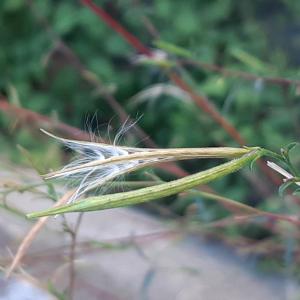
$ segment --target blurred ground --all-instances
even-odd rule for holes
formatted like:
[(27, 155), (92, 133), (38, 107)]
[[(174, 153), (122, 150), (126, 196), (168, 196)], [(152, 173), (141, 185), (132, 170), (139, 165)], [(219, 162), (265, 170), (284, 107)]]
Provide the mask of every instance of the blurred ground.
[[(174, 231), (174, 226), (163, 222), (134, 209), (121, 208), (99, 212), (85, 213), (79, 232), (76, 264), (75, 299), (173, 299), (184, 300), (202, 299), (213, 300), (222, 299), (226, 300), (249, 299), (297, 299), (300, 289), (293, 282), (277, 276), (262, 275), (255, 271), (251, 261), (237, 257), (228, 248), (202, 240), (201, 238), (180, 233)], [(67, 286), (69, 277), (68, 250), (69, 239), (67, 234), (62, 232), (61, 217), (51, 218), (42, 232), (38, 235), (22, 265), (23, 273), (32, 275), (43, 286), (50, 282), (56, 289), (61, 290)], [(25, 219), (0, 209), (0, 250), (1, 260), (7, 265), (9, 261), (8, 249), (15, 253), (17, 247), (32, 225)], [(13, 193), (7, 196), (7, 203), (26, 212), (42, 209), (51, 205), (48, 201), (29, 192), (21, 193)], [(31, 290), (28, 295), (23, 282), (14, 288), (15, 296), (8, 296), (9, 290), (5, 281), (1, 280), (0, 299), (50, 299), (37, 291), (34, 298)], [(16, 179), (27, 174), (26, 178), (36, 181), (37, 177), (27, 170), (20, 169), (16, 172), (1, 172), (0, 180)], [(67, 220), (70, 225), (75, 222), (78, 214), (68, 214)], [(24, 291), (20, 297), (20, 290)]]

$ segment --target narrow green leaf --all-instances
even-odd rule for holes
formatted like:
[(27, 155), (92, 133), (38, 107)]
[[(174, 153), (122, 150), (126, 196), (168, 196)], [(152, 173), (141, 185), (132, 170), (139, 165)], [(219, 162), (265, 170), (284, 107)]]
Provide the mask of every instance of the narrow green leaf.
[(281, 185), (280, 186), (278, 190), (279, 196), (282, 197), (284, 196), (284, 193), (287, 188), (295, 182), (292, 181), (287, 181)]
[(66, 300), (66, 296), (65, 294), (58, 291), (51, 281), (49, 281), (48, 284), (48, 291), (53, 295), (59, 300)]
[(155, 46), (172, 54), (178, 55), (179, 56), (188, 58), (192, 58), (192, 53), (184, 48), (178, 46), (168, 42), (162, 40), (158, 40), (154, 42), (154, 44)]
[(284, 147), (288, 152), (294, 148), (296, 146), (300, 144), (297, 142), (293, 142), (291, 143), (290, 143)]
[(300, 196), (300, 188), (297, 188), (293, 193), (293, 195), (298, 196)]
[(273, 71), (273, 68), (261, 60), (247, 52), (239, 48), (231, 48), (230, 50), (230, 54), (237, 59), (246, 65), (250, 67), (259, 72), (265, 73), (269, 73)]

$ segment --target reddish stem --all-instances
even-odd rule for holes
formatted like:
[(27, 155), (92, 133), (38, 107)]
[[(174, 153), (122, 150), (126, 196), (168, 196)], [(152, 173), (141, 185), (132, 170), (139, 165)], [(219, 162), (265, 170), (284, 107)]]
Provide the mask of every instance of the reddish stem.
[(128, 31), (117, 21), (113, 18), (105, 11), (99, 6), (98, 6), (92, 2), (94, 1), (86, 0), (82, 0), (82, 3), (87, 6), (97, 15), (109, 26), (117, 32), (133, 47), (139, 52), (145, 55), (150, 57), (152, 56), (152, 52), (138, 39), (132, 34)]
[(187, 92), (194, 101), (204, 112), (208, 113), (215, 122), (222, 126), (227, 133), (239, 144), (242, 146), (247, 144), (246, 143), (246, 142), (239, 133), (217, 110), (211, 103), (208, 99), (202, 96), (195, 93), (194, 92), (190, 86), (179, 77), (176, 73), (172, 72), (169, 75), (172, 81), (183, 90)]
[[(182, 89), (188, 92), (197, 105), (210, 115), (218, 124), (222, 126), (227, 133), (238, 143), (241, 145), (245, 145), (246, 141), (242, 138), (236, 129), (225, 119), (221, 115), (211, 103), (206, 99), (194, 93), (192, 89), (176, 74), (172, 71), (169, 75), (172, 81)], [(96, 5), (90, 0), (82, 0), (82, 3), (87, 6), (105, 22), (109, 26), (114, 30), (120, 34), (130, 45), (140, 52), (147, 56), (151, 57), (153, 52), (149, 49), (132, 34), (125, 29), (119, 22), (114, 19), (105, 11), (101, 7)]]
[[(238, 144), (242, 145), (246, 145), (247, 143), (233, 125), (230, 124), (218, 111), (210, 102), (209, 100), (195, 93), (193, 90), (180, 76), (173, 72), (170, 72), (169, 75), (170, 79), (178, 86), (182, 89), (189, 93), (191, 97), (199, 107), (209, 114), (211, 118), (225, 130)], [(83, 4), (90, 8), (93, 12), (97, 15), (109, 26), (118, 33), (134, 48), (138, 51), (149, 57), (152, 57), (152, 51), (148, 48), (139, 40), (131, 33), (128, 31), (117, 21), (99, 6), (95, 4), (90, 0), (81, 0)], [(278, 180), (274, 178), (267, 168), (263, 165), (262, 169), (264, 173), (268, 175), (275, 184), (278, 185)]]
[(89, 141), (91, 137), (87, 133), (75, 127), (66, 124), (60, 121), (55, 121), (48, 117), (32, 111), (24, 108), (15, 106), (7, 101), (2, 97), (0, 100), (0, 111), (5, 112), (3, 113), (9, 114), (15, 117), (17, 121), (20, 121), (24, 123), (29, 126), (33, 126), (34, 125), (40, 127), (44, 127), (58, 130), (66, 134), (70, 137), (77, 139)]

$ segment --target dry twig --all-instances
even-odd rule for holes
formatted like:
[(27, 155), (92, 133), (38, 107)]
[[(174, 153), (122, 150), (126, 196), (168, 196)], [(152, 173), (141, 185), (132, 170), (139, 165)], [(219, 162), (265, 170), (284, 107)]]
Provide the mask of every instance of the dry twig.
[[(39, 219), (36, 223), (30, 230), (25, 237), (21, 243), (13, 260), (11, 264), (8, 268), (6, 272), (6, 278), (8, 278), (11, 274), (18, 266), (21, 262), (28, 249), (39, 232), (42, 229), (49, 217), (44, 217)], [(69, 191), (63, 195), (55, 204), (54, 207), (57, 207), (66, 204), (70, 197), (73, 195), (74, 191)]]

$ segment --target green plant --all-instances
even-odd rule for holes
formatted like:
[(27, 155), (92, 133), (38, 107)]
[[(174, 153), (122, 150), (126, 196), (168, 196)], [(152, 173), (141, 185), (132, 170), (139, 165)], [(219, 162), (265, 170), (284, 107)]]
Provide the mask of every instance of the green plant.
[[(92, 197), (73, 203), (67, 205), (36, 213), (28, 214), (29, 218), (60, 214), (71, 212), (82, 212), (112, 208), (131, 205), (141, 203), (168, 196), (191, 189), (199, 185), (204, 184), (225, 176), (242, 168), (249, 164), (253, 164), (257, 159), (263, 156), (269, 156), (274, 157), (284, 162), (287, 167), (295, 172), (289, 158), (289, 152), (296, 144), (291, 145), (282, 150), (281, 156), (270, 151), (259, 147), (241, 148), (210, 148), (166, 149), (154, 149), (122, 147), (100, 143), (85, 142), (73, 140), (69, 140), (57, 137), (44, 131), (46, 133), (62, 142), (67, 146), (79, 153), (81, 156), (70, 164), (59, 171), (51, 173), (45, 177), (50, 178), (78, 178), (78, 187), (72, 198), (71, 202), (90, 190), (98, 187), (119, 176), (147, 166), (163, 162), (200, 158), (233, 158), (228, 162), (201, 172), (177, 180), (148, 187), (133, 191)], [(298, 185), (299, 178), (289, 173), (280, 173), (288, 179), (288, 184), (296, 183)], [(281, 188), (280, 191), (288, 186), (286, 181)], [(274, 166), (274, 163), (267, 164), (278, 172)]]

